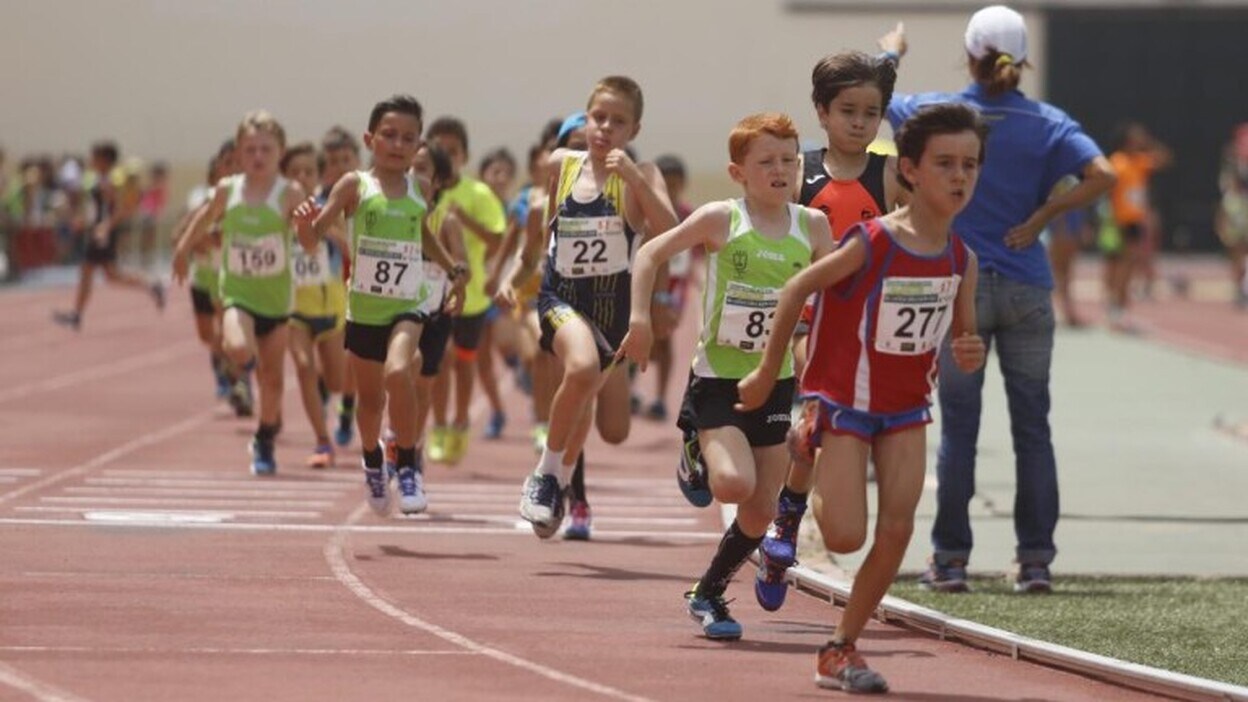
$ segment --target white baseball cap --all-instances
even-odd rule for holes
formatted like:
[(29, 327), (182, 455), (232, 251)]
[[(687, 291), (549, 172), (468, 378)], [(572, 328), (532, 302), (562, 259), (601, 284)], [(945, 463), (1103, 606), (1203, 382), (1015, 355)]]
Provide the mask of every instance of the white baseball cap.
[(1022, 15), (1003, 5), (993, 5), (977, 11), (970, 19), (965, 33), (965, 48), (974, 59), (981, 59), (992, 50), (1010, 55), (1015, 63), (1022, 63), (1027, 57), (1027, 31)]

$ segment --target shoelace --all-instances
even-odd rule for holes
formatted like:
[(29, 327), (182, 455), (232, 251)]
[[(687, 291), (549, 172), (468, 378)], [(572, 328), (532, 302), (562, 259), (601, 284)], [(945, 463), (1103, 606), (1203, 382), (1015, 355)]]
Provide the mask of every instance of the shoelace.
[(384, 469), (365, 469), (366, 481), (373, 497), (381, 498), (385, 496), (386, 481)]
[(421, 474), (412, 469), (398, 471), (398, 477), (401, 490), (406, 493), (415, 493), (420, 489), (421, 479)]

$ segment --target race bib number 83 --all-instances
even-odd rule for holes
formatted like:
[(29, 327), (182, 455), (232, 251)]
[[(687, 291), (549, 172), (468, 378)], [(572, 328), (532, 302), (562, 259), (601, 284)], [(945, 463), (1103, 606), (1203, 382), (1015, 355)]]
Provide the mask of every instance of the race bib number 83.
[(961, 276), (937, 278), (887, 278), (883, 281), (876, 325), (875, 347), (878, 352), (899, 355), (920, 355), (934, 350), (943, 338), (952, 321), (952, 308)]
[(770, 336), (779, 294), (778, 289), (754, 287), (729, 280), (725, 290), (717, 338), (719, 344), (750, 353), (761, 353)]
[(231, 238), (227, 259), (229, 273), (239, 277), (269, 277), (281, 274), (286, 269), (286, 252), (284, 235), (276, 233), (252, 238)]
[(602, 217), (559, 217), (556, 226), (557, 245), (556, 250), (556, 270), (565, 277), (572, 278), (613, 275), (628, 270), (629, 264), (628, 242), (625, 233), (623, 219), (619, 216)]
[(414, 301), (418, 299), (422, 281), (421, 266), (421, 248), (419, 242), (389, 240), (360, 236), (352, 272), (352, 291), (376, 296)]

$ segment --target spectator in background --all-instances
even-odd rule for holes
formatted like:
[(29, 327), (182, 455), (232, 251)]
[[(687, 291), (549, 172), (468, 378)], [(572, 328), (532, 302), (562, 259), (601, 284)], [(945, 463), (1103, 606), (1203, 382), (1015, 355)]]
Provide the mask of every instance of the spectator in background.
[(1221, 198), (1215, 218), (1216, 231), (1229, 255), (1232, 279), (1235, 287), (1235, 305), (1242, 310), (1248, 310), (1248, 214), (1248, 123), (1242, 123), (1234, 129), (1232, 138), (1225, 150), (1219, 180)]
[(1121, 237), (1121, 246), (1117, 251), (1107, 252), (1105, 264), (1110, 297), (1108, 314), (1111, 328), (1120, 331), (1132, 331), (1133, 327), (1125, 317), (1130, 298), (1130, 283), (1143, 259), (1148, 246), (1146, 236), (1152, 211), (1149, 201), (1149, 182), (1154, 172), (1168, 167), (1172, 161), (1172, 155), (1168, 147), (1157, 140), (1143, 124), (1129, 123), (1116, 129), (1115, 152), (1109, 157), (1118, 181), (1110, 193), (1112, 215)]
[[(1050, 374), (1055, 327), (1052, 296), (1053, 279), (1045, 251), (1036, 238), (1052, 219), (1071, 209), (1086, 206), (1115, 184), (1114, 169), (1082, 127), (1059, 108), (1026, 97), (1017, 89), (1028, 60), (1027, 30), (1022, 15), (998, 4), (977, 11), (968, 22), (964, 44), (972, 83), (961, 92), (895, 96), (886, 113), (894, 130), (926, 104), (957, 102), (973, 105), (991, 126), (982, 170), (973, 199), (955, 220), (953, 228), (978, 257), (980, 271), (976, 299), (978, 333), (990, 349), (995, 344), (1008, 400), (1017, 480), (1013, 517), (1017, 539), (1015, 589), (1021, 592), (1047, 592), (1052, 588), (1049, 565), (1057, 553), (1053, 537), (1060, 509), (1055, 457), (1049, 428)], [(968, 509), (975, 490), (976, 447), (980, 425), (984, 369), (965, 374), (958, 369), (946, 342), (940, 361), (941, 440), (937, 463), (937, 513), (932, 532), (932, 565), (919, 581), (926, 588), (944, 592), (967, 592), (967, 569), (973, 542)], [(1082, 181), (1059, 196), (1049, 197), (1060, 178), (1076, 174)]]
[(158, 228), (162, 225), (168, 198), (168, 166), (162, 162), (156, 162), (149, 168), (147, 182), (141, 192), (138, 207), (138, 222), (139, 222), (141, 266), (146, 269), (151, 267), (156, 252)]

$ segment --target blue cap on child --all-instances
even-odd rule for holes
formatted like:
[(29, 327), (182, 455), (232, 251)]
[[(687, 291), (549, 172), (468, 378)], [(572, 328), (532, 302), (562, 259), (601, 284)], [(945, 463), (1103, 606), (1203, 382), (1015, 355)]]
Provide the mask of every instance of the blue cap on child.
[(571, 134), (578, 129), (585, 127), (587, 123), (587, 116), (585, 112), (581, 111), (568, 116), (561, 125), (557, 134), (557, 146), (562, 148), (566, 146)]

